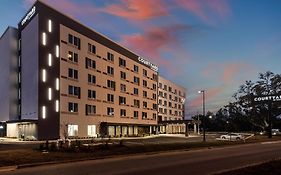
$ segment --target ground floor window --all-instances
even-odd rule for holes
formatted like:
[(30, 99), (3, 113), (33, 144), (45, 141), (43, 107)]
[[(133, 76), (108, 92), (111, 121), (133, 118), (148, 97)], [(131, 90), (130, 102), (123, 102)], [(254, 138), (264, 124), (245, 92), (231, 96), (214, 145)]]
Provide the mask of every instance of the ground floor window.
[(78, 125), (68, 125), (68, 136), (78, 136)]
[(96, 133), (96, 125), (88, 125), (88, 136), (91, 137), (96, 137), (97, 136)]

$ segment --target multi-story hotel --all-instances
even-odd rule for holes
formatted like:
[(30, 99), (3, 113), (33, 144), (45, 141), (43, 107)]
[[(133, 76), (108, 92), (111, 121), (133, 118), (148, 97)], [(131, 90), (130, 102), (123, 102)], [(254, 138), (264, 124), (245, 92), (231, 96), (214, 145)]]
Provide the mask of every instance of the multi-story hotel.
[[(16, 137), (33, 136), (39, 139), (51, 139), (67, 137), (125, 136), (134, 135), (152, 134), (158, 132), (158, 67), (147, 60), (100, 34), (72, 19), (40, 1), (37, 1), (19, 23), (17, 29), (9, 27), (0, 39), (1, 64), (1, 80), (0, 84), (1, 92), (0, 97), (1, 101), (0, 106), (0, 120), (6, 123), (8, 137)], [(172, 105), (177, 105), (173, 112), (166, 115), (161, 114), (162, 119), (183, 119), (184, 113), (182, 100)], [(181, 100), (185, 98), (185, 90), (170, 83), (166, 84), (174, 90), (178, 88), (182, 95), (178, 92), (173, 96), (173, 100), (181, 98)], [(159, 82), (163, 81), (163, 86), (168, 82), (160, 77)]]

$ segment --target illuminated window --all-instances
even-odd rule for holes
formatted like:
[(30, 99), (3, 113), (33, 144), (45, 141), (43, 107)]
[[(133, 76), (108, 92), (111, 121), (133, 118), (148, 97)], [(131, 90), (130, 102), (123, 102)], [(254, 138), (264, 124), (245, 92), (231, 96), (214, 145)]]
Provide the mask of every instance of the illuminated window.
[(42, 81), (45, 82), (46, 82), (46, 70), (44, 68), (42, 71)]
[(52, 21), (50, 20), (48, 20), (48, 31), (51, 32), (52, 32)]
[(52, 56), (49, 52), (48, 57), (48, 65), (51, 66), (52, 66)]
[(56, 90), (59, 90), (59, 78), (56, 78)]
[(51, 100), (52, 100), (52, 89), (50, 88), (48, 88), (48, 99)]
[(42, 118), (45, 119), (46, 117), (46, 107), (44, 105), (42, 108)]
[(42, 34), (42, 43), (45, 47), (46, 43), (46, 33), (44, 31)]
[(56, 45), (56, 57), (59, 58), (59, 47), (60, 46)]
[(55, 103), (55, 111), (58, 112), (59, 112), (59, 100), (56, 100)]

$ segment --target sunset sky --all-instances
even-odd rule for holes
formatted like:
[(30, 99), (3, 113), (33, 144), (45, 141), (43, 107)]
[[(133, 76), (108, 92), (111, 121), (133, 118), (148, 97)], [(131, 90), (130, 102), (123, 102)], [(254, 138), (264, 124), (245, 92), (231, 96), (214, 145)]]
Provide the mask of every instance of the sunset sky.
[[(259, 72), (271, 71), (279, 74), (281, 62), (281, 0), (276, 0), (43, 0), (48, 4), (95, 30), (148, 59), (159, 66), (161, 75), (187, 88), (187, 101), (186, 110), (187, 116), (202, 112), (202, 96), (196, 92), (202, 89), (206, 90), (206, 109), (213, 112), (229, 102), (233, 94), (245, 80), (256, 80)], [(0, 0), (0, 35), (4, 32), (7, 26), (16, 26), (35, 0)]]

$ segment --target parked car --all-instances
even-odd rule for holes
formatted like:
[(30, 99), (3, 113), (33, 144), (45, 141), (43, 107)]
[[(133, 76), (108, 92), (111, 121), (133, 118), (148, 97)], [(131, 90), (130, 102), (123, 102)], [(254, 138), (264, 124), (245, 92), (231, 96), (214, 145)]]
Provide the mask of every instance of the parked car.
[(280, 135), (281, 134), (279, 129), (272, 129), (272, 135)]
[(227, 140), (239, 140), (244, 139), (244, 136), (238, 133), (229, 133), (227, 134), (222, 135), (221, 134), (220, 139)]

